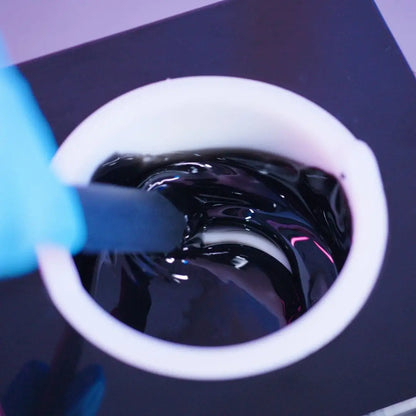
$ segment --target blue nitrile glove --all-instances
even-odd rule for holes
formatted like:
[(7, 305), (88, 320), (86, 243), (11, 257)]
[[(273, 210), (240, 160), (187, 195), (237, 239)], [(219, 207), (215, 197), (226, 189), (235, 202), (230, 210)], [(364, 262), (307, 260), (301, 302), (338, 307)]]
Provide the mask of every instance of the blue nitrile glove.
[[(49, 407), (52, 404), (46, 402), (51, 398), (45, 394), (51, 370), (47, 364), (39, 361), (32, 361), (25, 364), (8, 388), (2, 400), (3, 408), (3, 414), (6, 416), (29, 416), (38, 415), (44, 407), (53, 412), (53, 416), (95, 416), (99, 411), (105, 392), (105, 387), (106, 383), (103, 370), (99, 365), (91, 365), (78, 372), (65, 391), (61, 391), (63, 396), (52, 405), (55, 411)], [(2, 411), (0, 406), (0, 416), (2, 416)]]
[(5, 67), (7, 62), (5, 50), (0, 40), (0, 277), (13, 276), (34, 270), (37, 264), (34, 247), (43, 243), (51, 243), (66, 247), (73, 253), (82, 248), (86, 238), (85, 224), (81, 206), (77, 195), (74, 190), (63, 185), (51, 171), (49, 163), (56, 149), (52, 132), (38, 107), (28, 84), (15, 67)]

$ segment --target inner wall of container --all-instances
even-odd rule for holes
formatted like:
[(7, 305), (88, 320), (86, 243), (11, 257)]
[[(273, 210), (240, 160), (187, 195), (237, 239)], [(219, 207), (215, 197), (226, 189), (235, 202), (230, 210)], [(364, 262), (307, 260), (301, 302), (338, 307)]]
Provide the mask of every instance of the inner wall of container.
[(70, 151), (77, 155), (77, 165), (59, 160), (59, 153), (53, 165), (71, 182), (87, 182), (100, 163), (113, 153), (157, 154), (183, 150), (229, 147), (260, 150), (276, 154), (312, 166), (316, 166), (338, 177), (344, 169), (345, 150), (353, 136), (331, 116), (315, 105), (292, 93), (252, 81), (255, 87), (242, 94), (240, 87), (235, 94), (230, 87), (222, 89), (220, 81), (215, 88), (204, 87), (194, 88), (192, 82), (183, 87), (181, 82), (164, 81), (126, 94), (119, 98), (118, 105), (111, 108), (111, 102), (96, 112), (82, 124), (82, 137), (89, 139), (83, 141), (77, 134), (77, 129), (70, 135), (71, 139), (63, 144), (62, 151), (66, 153)]

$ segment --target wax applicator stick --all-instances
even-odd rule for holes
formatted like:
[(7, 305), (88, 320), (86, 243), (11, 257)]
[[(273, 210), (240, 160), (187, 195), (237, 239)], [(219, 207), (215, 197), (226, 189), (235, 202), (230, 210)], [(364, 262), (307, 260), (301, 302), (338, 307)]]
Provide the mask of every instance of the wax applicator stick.
[(84, 247), (83, 252), (97, 252), (105, 250), (120, 252), (167, 252), (179, 246), (182, 240), (185, 224), (184, 216), (165, 198), (157, 192), (148, 192), (138, 189), (102, 184), (93, 184), (83, 187), (76, 187), (83, 208), (87, 230), (87, 241)]

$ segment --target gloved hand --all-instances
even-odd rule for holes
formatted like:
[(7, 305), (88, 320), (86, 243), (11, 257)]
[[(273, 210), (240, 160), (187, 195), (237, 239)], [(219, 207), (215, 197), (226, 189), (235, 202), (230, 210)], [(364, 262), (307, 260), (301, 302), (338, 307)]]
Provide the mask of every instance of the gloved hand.
[[(3, 409), (0, 404), (0, 416), (34, 416), (47, 414), (49, 416), (95, 416), (99, 411), (105, 391), (105, 380), (103, 369), (97, 365), (91, 365), (76, 373), (74, 378), (69, 384), (68, 389), (60, 392), (62, 397), (57, 398), (51, 403), (47, 403), (51, 398), (44, 394), (47, 388), (51, 370), (47, 364), (39, 361), (32, 361), (25, 364), (8, 388), (5, 395), (2, 399)], [(46, 414), (43, 410), (46, 406)]]
[(74, 190), (63, 185), (53, 173), (48, 164), (56, 149), (53, 135), (32, 94), (29, 85), (15, 67), (6, 67), (7, 61), (6, 54), (0, 38), (0, 278), (18, 275), (35, 270), (37, 262), (34, 248), (40, 244), (53, 244), (66, 247), (73, 253), (81, 249), (86, 239), (86, 228), (81, 206), (77, 195)]

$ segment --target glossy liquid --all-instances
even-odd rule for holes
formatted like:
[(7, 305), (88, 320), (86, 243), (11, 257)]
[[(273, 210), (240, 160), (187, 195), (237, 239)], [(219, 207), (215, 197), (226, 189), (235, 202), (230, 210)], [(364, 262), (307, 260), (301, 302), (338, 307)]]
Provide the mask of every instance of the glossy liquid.
[[(115, 155), (105, 162), (94, 174), (93, 181), (144, 188), (150, 192), (160, 192), (186, 215), (187, 225), (182, 247), (171, 253), (146, 253), (112, 254), (107, 257), (107, 266), (96, 271), (96, 300), (119, 320), (144, 333), (177, 343), (209, 346), (234, 344), (252, 340), (278, 330), (294, 321), (321, 299), (336, 278), (345, 261), (351, 243), (351, 220), (348, 205), (340, 184), (332, 177), (320, 170), (262, 153), (221, 149), (217, 151), (202, 151), (198, 153), (177, 153), (151, 157), (147, 156)], [(84, 282), (92, 274), (81, 270)]]

